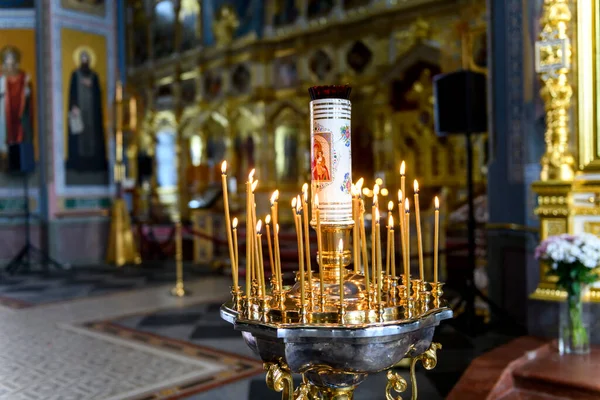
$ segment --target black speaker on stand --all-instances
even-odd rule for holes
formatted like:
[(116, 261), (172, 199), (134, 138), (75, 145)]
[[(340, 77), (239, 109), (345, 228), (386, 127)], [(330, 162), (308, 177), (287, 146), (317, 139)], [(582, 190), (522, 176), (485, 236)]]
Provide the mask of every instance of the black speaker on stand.
[(476, 288), (474, 281), (474, 274), (476, 266), (476, 247), (475, 238), (476, 226), (474, 204), (473, 158), (472, 135), (487, 132), (487, 116), (486, 75), (466, 70), (451, 73), (438, 75), (433, 78), (434, 95), (435, 103), (434, 109), (435, 129), (438, 135), (460, 134), (465, 135), (466, 141), (467, 163), (468, 220), (468, 266), (470, 274), (466, 282), (467, 286), (466, 291), (463, 295), (467, 320), (467, 328), (472, 334), (475, 330), (474, 324), (475, 318), (475, 299), (477, 295), (489, 303), (488, 299)]
[(21, 175), (23, 180), (25, 212), (25, 230), (26, 235), (25, 244), (13, 259), (6, 265), (5, 270), (9, 273), (14, 273), (22, 268), (27, 271), (31, 269), (33, 256), (37, 256), (41, 264), (48, 269), (49, 265), (62, 270), (63, 265), (50, 257), (47, 253), (36, 247), (31, 243), (30, 232), (30, 218), (31, 216), (29, 204), (28, 189), (29, 189), (28, 182), (29, 175), (35, 170), (34, 152), (32, 143), (21, 143), (8, 146), (8, 170), (13, 173)]

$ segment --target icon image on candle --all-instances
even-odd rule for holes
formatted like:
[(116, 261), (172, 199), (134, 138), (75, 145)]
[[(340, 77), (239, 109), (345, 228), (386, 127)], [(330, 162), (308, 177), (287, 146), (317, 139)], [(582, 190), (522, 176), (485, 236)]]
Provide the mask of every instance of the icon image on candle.
[(312, 175), (313, 181), (326, 182), (332, 182), (331, 173), (331, 157), (330, 144), (331, 134), (327, 132), (318, 133), (313, 135), (313, 148), (312, 171)]

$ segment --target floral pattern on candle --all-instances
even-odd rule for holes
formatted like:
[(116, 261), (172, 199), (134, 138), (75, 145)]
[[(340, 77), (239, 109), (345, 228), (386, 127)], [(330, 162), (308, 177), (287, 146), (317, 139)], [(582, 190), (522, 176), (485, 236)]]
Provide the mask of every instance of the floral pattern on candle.
[(340, 127), (340, 131), (342, 139), (343, 142), (346, 147), (350, 147), (351, 139), (350, 141), (351, 133), (349, 124), (344, 126)]
[(344, 176), (344, 181), (342, 185), (340, 187), (341, 191), (345, 193), (350, 193), (351, 189), (352, 182), (351, 181), (350, 174), (348, 173), (347, 172)]

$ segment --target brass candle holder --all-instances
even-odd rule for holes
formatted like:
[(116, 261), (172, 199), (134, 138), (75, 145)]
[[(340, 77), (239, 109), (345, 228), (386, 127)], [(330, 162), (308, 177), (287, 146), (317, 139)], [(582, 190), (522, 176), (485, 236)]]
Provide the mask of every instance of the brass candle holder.
[[(439, 345), (431, 342), (435, 328), (442, 320), (452, 318), (452, 312), (442, 297), (442, 283), (436, 281), (431, 283), (410, 277), (409, 215), (408, 200), (400, 215), (400, 250), (405, 272), (397, 276), (395, 266), (395, 244), (387, 244), (384, 269), (379, 218), (373, 214), (373, 256), (367, 259), (363, 201), (359, 190), (350, 191), (351, 170), (348, 164), (338, 163), (334, 172), (323, 160), (325, 154), (349, 152), (350, 128), (349, 101), (339, 93), (350, 93), (345, 87), (328, 87), (327, 90), (315, 88), (335, 97), (318, 97), (311, 103), (313, 156), (312, 195), (308, 196), (307, 187), (303, 187), (303, 195), (294, 199), (291, 211), (296, 227), (299, 269), (293, 286), (285, 288), (281, 280), (281, 262), (277, 243), (272, 262), (274, 276), (265, 287), (263, 254), (259, 227), (248, 252), (246, 293), (236, 284), (232, 290), (232, 299), (221, 307), (221, 317), (241, 331), (248, 346), (262, 358), (267, 372), (267, 386), (282, 393), (282, 399), (335, 400), (352, 400), (354, 389), (370, 374), (391, 368), (407, 357), (411, 359), (411, 372), (414, 400), (417, 395), (414, 368), (419, 360), (427, 367), (433, 365)], [(385, 397), (393, 400), (393, 392), (401, 392), (408, 386), (401, 376), (390, 372)], [(313, 271), (310, 264), (311, 249), (307, 226), (310, 211), (310, 227), (317, 231), (317, 250), (318, 270)], [(274, 236), (278, 231), (275, 194), (271, 200)], [(302, 385), (293, 388), (292, 372), (302, 374)], [(254, 200), (247, 201), (247, 216), (256, 216)], [(389, 218), (387, 239), (393, 241), (393, 218)], [(246, 227), (254, 231), (255, 217), (250, 217)], [(351, 265), (361, 257), (360, 265)], [(309, 210), (308, 198), (314, 199)], [(362, 178), (355, 188), (362, 187)], [(374, 214), (380, 213), (374, 205)], [(229, 254), (238, 254), (236, 248)]]

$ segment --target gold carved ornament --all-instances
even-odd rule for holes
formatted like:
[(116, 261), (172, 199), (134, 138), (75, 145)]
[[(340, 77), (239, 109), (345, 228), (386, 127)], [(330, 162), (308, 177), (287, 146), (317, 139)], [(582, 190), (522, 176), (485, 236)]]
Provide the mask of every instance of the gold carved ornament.
[(571, 45), (567, 33), (568, 26), (571, 19), (571, 13), (568, 0), (545, 0), (541, 25), (543, 26), (540, 38), (536, 43), (536, 71), (540, 76), (543, 86), (540, 92), (545, 104), (546, 116), (546, 128), (545, 135), (546, 151), (541, 160), (542, 167), (541, 180), (546, 181), (554, 180), (563, 181), (572, 181), (574, 177), (574, 159), (568, 148), (570, 131), (569, 126), (569, 115), (573, 91), (568, 78), (571, 58)]

